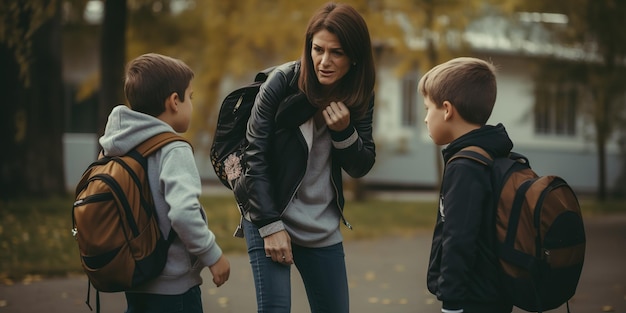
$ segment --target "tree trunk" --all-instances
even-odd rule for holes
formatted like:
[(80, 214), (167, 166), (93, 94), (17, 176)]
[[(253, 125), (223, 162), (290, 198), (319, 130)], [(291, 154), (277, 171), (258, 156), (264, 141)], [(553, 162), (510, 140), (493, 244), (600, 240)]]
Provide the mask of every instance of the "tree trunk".
[(610, 134), (610, 132), (607, 123), (609, 113), (607, 109), (609, 106), (609, 98), (606, 93), (600, 91), (595, 108), (600, 112), (596, 112), (596, 120), (595, 124), (596, 132), (596, 142), (598, 157), (598, 180), (597, 199), (600, 201), (605, 201), (607, 196), (606, 185), (606, 142)]
[(597, 136), (596, 141), (597, 145), (598, 159), (598, 180), (597, 199), (602, 202), (606, 200), (606, 194), (607, 196), (606, 187), (606, 157), (605, 140), (604, 136)]
[(25, 186), (24, 178), (20, 171), (23, 152), (19, 149), (24, 145), (18, 143), (17, 137), (17, 112), (22, 100), (20, 91), (22, 87), (18, 78), (20, 69), (14, 55), (12, 50), (7, 45), (0, 43), (0, 62), (2, 70), (0, 70), (0, 92), (3, 96), (3, 102), (0, 106), (0, 144), (3, 148), (4, 153), (0, 153), (0, 199), (5, 200), (15, 195), (18, 191), (20, 186)]
[(113, 107), (124, 102), (123, 85), (124, 69), (126, 60), (125, 56), (126, 44), (125, 36), (127, 20), (127, 0), (118, 0), (114, 1), (105, 1), (105, 11), (102, 25), (102, 29), (100, 53), (101, 67), (100, 65), (101, 75), (97, 118), (98, 124), (98, 133), (103, 134), (108, 115)]
[[(441, 146), (433, 143), (434, 149), (435, 167), (436, 165), (437, 175), (437, 188), (440, 188), (442, 182), (444, 165), (441, 153)], [(434, 38), (430, 37), (427, 40), (427, 51), (426, 51), (428, 63), (428, 69), (431, 69), (437, 65), (438, 63), (439, 56), (434, 42)], [(427, 28), (431, 30), (435, 29), (435, 5), (433, 1), (429, 1), (427, 4), (425, 11), (426, 11), (426, 22)]]
[[(63, 161), (63, 151), (62, 136), (64, 129), (64, 112), (61, 55), (61, 13), (59, 1), (56, 8), (54, 17), (44, 22), (33, 34), (31, 38), (32, 47), (27, 77), (23, 80), (18, 79), (19, 68), (12, 51), (4, 46), (0, 49), (2, 57), (7, 57), (7, 68), (2, 69), (2, 88), (8, 88), (2, 94), (6, 97), (3, 105), (2, 124), (3, 157), (2, 166), (2, 180), (0, 194), (3, 199), (22, 197), (43, 197), (66, 194)], [(29, 20), (33, 18), (33, 11), (22, 11), (22, 18)]]

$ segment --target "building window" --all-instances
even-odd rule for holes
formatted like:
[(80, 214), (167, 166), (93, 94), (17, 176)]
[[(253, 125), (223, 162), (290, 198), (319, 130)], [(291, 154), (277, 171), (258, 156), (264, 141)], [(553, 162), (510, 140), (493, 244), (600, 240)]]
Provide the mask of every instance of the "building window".
[(534, 118), (535, 124), (535, 132), (539, 134), (566, 136), (576, 136), (576, 125), (579, 94), (577, 86), (570, 84), (562, 84), (564, 85), (552, 86), (538, 89), (536, 93), (535, 110), (535, 114)]
[(401, 124), (402, 126), (411, 127), (417, 126), (418, 95), (417, 85), (418, 81), (417, 73), (412, 73), (405, 76), (402, 81), (402, 99)]

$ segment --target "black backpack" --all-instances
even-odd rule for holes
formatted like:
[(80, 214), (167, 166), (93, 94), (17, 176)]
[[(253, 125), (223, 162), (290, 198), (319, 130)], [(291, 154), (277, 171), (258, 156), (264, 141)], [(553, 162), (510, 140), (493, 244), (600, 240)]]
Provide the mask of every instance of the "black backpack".
[(269, 75), (277, 66), (273, 66), (258, 73), (255, 77), (254, 81), (229, 93), (223, 101), (220, 108), (214, 137), (210, 152), (211, 163), (215, 172), (223, 185), (230, 189), (234, 187), (234, 181), (242, 175), (242, 167), (241, 158), (246, 145), (246, 132), (247, 124), (257, 95), (261, 86), (266, 80)]
[(575, 293), (583, 267), (586, 241), (581, 211), (576, 195), (568, 184), (562, 178), (555, 176), (539, 176), (532, 170), (526, 157), (513, 151), (508, 158), (493, 158), (481, 148), (473, 146), (461, 150), (447, 162), (460, 157), (474, 160), (492, 169), (492, 180), (495, 197), (496, 214), (495, 219), (496, 251), (500, 261), (503, 285), (513, 305), (530, 312), (541, 312), (554, 309), (566, 303), (569, 311), (569, 300)]

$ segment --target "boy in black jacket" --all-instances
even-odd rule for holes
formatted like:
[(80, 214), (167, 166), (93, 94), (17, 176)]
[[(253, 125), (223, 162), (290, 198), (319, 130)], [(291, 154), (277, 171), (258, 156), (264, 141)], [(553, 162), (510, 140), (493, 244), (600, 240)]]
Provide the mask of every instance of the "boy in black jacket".
[(448, 160), (456, 153), (467, 146), (480, 146), (494, 158), (507, 156), (514, 146), (503, 125), (491, 126), (486, 124), (495, 103), (497, 91), (494, 65), (479, 59), (464, 57), (450, 60), (433, 68), (421, 78), (418, 88), (423, 96), (427, 113), (425, 120), (430, 136), (436, 145), (448, 145), (442, 152), (446, 165), (443, 176), (439, 204), (439, 212), (434, 232), (427, 276), (428, 289), (442, 302), (442, 313), (499, 313), (512, 311), (512, 304), (507, 301), (498, 274), (498, 259), (494, 253), (495, 243), (495, 220), (489, 168), (475, 161), (464, 158), (458, 158), (448, 164)]

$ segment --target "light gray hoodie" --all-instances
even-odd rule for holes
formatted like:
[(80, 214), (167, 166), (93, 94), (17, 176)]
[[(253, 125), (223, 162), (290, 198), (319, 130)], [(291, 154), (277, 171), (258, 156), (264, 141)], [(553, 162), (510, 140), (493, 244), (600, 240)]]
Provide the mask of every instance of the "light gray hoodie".
[[(198, 199), (201, 192), (201, 183), (190, 144), (178, 140), (166, 145), (148, 158), (148, 176), (154, 200), (161, 232), (167, 236), (172, 228), (177, 235), (169, 250), (167, 262), (161, 275), (131, 291), (159, 294), (172, 295), (182, 294), (192, 287), (203, 283), (199, 273), (204, 267), (213, 265), (223, 253), (215, 240), (215, 235), (208, 229), (205, 213)], [(104, 135), (99, 140), (106, 156), (116, 156), (123, 155), (148, 138), (161, 132), (175, 132), (170, 125), (152, 116), (134, 111), (123, 105), (119, 105), (113, 109), (109, 116)]]

